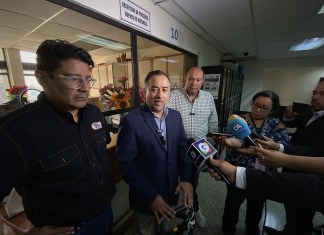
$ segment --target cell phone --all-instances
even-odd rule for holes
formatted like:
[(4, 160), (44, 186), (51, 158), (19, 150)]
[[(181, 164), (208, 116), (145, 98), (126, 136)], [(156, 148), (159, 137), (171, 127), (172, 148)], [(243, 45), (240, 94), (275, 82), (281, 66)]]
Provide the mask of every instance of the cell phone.
[(210, 132), (205, 136), (210, 137), (217, 137), (222, 136), (229, 137), (233, 137), (233, 135), (231, 134), (222, 133), (214, 132)]
[(299, 113), (300, 114), (304, 114), (311, 111), (311, 106), (308, 104), (301, 103), (297, 102), (293, 102), (293, 107), (292, 105), (293, 112)]

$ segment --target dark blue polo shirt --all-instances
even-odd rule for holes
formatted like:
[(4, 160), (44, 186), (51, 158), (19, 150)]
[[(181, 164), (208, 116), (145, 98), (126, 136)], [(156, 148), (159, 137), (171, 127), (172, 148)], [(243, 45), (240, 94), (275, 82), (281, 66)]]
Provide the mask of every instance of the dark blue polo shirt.
[(38, 101), (21, 108), (0, 119), (0, 201), (9, 193), (13, 186), (22, 197), (25, 211), (29, 220), (36, 226), (51, 225), (57, 226), (72, 225), (79, 225), (100, 213), (111, 200), (115, 192), (115, 185), (110, 173), (106, 145), (110, 140), (109, 132), (103, 115), (97, 107), (89, 104), (84, 108), (80, 110), (79, 123), (75, 123), (70, 113), (65, 112), (48, 102), (43, 92), (39, 97)]

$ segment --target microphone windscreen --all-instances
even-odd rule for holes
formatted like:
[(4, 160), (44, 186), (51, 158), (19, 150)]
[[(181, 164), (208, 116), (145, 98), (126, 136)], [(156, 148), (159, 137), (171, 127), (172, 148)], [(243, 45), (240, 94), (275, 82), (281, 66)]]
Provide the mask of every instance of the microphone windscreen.
[(232, 115), (228, 118), (228, 122), (227, 127), (231, 134), (232, 134), (237, 138), (241, 140), (242, 140), (247, 137), (251, 134), (251, 131), (246, 122), (244, 119), (236, 115)]

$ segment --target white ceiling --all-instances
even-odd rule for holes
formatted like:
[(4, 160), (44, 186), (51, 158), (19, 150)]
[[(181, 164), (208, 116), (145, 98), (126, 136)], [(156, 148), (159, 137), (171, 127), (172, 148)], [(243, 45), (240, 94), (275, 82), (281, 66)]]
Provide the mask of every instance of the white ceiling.
[[(168, 12), (223, 54), (224, 58), (253, 59), (274, 59), (295, 57), (324, 55), (324, 47), (312, 51), (294, 52), (288, 52), (291, 45), (306, 38), (319, 37), (324, 37), (324, 14), (318, 16), (317, 13), (324, 3), (324, 0), (163, 0), (151, 0)], [(35, 51), (41, 41), (46, 39), (53, 38), (65, 39), (76, 43), (80, 40), (79, 36), (91, 34), (130, 44), (129, 33), (54, 4), (43, 0), (0, 0), (0, 48), (15, 48), (28, 51)], [(83, 44), (81, 45), (95, 54), (107, 54), (114, 51)], [(149, 47), (157, 44), (147, 40), (143, 42), (139, 41), (142, 47)], [(244, 56), (244, 52), (248, 52), (248, 56)]]
[[(319, 37), (324, 37), (324, 14), (317, 15), (317, 13), (324, 4), (324, 0), (161, 0), (152, 0), (155, 4), (159, 6), (177, 19), (191, 30), (195, 32), (210, 44), (228, 57), (235, 57), (241, 59), (273, 59), (324, 55), (324, 46), (316, 50), (297, 52), (290, 52), (289, 49), (293, 44), (308, 38)], [(244, 56), (244, 52), (248, 52), (248, 56)]]
[[(13, 48), (31, 52), (35, 52), (41, 42), (47, 39), (58, 39), (67, 40), (91, 52), (92, 56), (97, 56), (113, 54), (120, 54), (124, 51), (116, 51), (81, 41), (81, 37), (88, 35), (93, 35), (130, 45), (130, 33), (121, 29), (83, 15), (73, 11), (44, 0), (0, 0), (0, 48)], [(159, 45), (158, 44), (140, 37), (137, 42), (140, 48), (147, 48)]]

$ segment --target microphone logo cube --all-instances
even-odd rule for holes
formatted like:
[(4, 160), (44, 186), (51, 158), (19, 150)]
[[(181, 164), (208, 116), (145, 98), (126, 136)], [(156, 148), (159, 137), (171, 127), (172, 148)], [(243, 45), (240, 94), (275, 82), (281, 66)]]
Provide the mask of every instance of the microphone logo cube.
[(209, 142), (204, 139), (201, 139), (197, 141), (193, 143), (192, 143), (188, 151), (187, 150), (187, 155), (193, 163), (198, 169), (204, 166), (205, 161), (210, 157), (211, 157), (217, 153), (217, 151)]
[(242, 128), (242, 126), (238, 124), (237, 124), (233, 126), (233, 130), (236, 131), (237, 131)]

